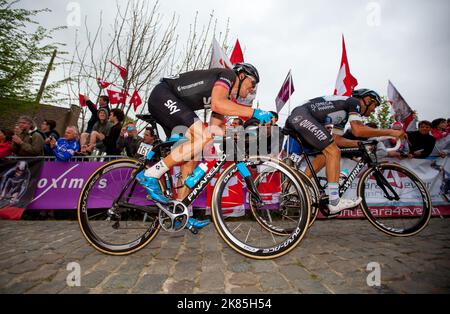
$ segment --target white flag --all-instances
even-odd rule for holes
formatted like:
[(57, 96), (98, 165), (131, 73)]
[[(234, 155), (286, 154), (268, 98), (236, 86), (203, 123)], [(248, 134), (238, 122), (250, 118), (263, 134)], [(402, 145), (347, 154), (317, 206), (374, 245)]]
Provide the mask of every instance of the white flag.
[(232, 65), (229, 59), (225, 53), (224, 52), (220, 45), (214, 37), (213, 41), (212, 54), (210, 65), (209, 69), (210, 68), (226, 68), (231, 69)]

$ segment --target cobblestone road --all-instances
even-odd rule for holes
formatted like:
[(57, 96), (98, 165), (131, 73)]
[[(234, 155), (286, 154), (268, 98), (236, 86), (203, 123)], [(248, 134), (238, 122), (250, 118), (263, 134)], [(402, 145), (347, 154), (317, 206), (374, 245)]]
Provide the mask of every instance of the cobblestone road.
[[(286, 256), (272, 261), (257, 261), (248, 259), (230, 250), (217, 234), (213, 226), (209, 226), (196, 237), (189, 232), (171, 235), (162, 231), (150, 245), (131, 256), (117, 257), (104, 255), (91, 248), (81, 234), (76, 221), (0, 221), (0, 293), (220, 293), (378, 293), (450, 293), (450, 219), (434, 218), (421, 234), (411, 238), (395, 238), (387, 236), (375, 229), (366, 220), (333, 220), (316, 222), (299, 247)], [(66, 279), (73, 270), (67, 270), (67, 264), (77, 262), (81, 267), (81, 287), (68, 287)], [(368, 287), (367, 278), (375, 279), (373, 269), (367, 270), (367, 265), (372, 262), (380, 264), (381, 287)]]

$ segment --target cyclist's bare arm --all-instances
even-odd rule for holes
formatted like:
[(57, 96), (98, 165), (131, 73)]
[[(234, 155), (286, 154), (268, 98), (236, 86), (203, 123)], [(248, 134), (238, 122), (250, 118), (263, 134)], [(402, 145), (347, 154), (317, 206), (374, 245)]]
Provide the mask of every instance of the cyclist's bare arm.
[(353, 140), (347, 139), (341, 136), (342, 135), (333, 134), (333, 137), (335, 142), (338, 147), (349, 148), (354, 147), (358, 147), (359, 140)]
[(253, 114), (253, 110), (252, 108), (236, 104), (228, 99), (228, 90), (220, 86), (213, 87), (212, 96), (212, 111), (225, 116), (238, 116), (246, 118), (251, 118)]
[(355, 120), (350, 122), (351, 127), (353, 135), (357, 137), (369, 138), (370, 137), (390, 136), (398, 138), (402, 138), (406, 137), (406, 133), (402, 130), (382, 129), (376, 129), (366, 126), (360, 121)]

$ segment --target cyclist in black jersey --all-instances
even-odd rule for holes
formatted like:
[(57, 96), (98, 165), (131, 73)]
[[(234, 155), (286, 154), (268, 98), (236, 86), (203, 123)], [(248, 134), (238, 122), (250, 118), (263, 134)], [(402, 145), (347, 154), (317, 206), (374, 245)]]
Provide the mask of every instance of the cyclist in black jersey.
[[(342, 137), (347, 122), (350, 122), (352, 133), (357, 137), (362, 137), (366, 138), (370, 137), (389, 136), (400, 138), (407, 136), (403, 130), (383, 129), (376, 129), (363, 125), (362, 116), (369, 116), (381, 103), (381, 98), (375, 91), (368, 89), (360, 89), (353, 91), (352, 97), (336, 96), (330, 96), (315, 98), (300, 106), (295, 108), (287, 119), (286, 126), (291, 129), (295, 130), (301, 137), (305, 143), (322, 152), (313, 161), (314, 170), (318, 172), (326, 165), (326, 174), (328, 181), (327, 193), (329, 197), (329, 209), (331, 214), (336, 214), (344, 209), (356, 207), (361, 202), (361, 198), (354, 200), (339, 198), (339, 188), (340, 160), (341, 154), (338, 147), (357, 147), (359, 141), (349, 140)], [(327, 131), (324, 126), (327, 117), (331, 118), (334, 127), (333, 134)], [(306, 175), (312, 176), (311, 172), (307, 169)]]
[[(155, 119), (163, 128), (168, 137), (172, 132), (179, 134), (179, 127), (184, 127), (184, 133), (188, 141), (174, 149), (166, 158), (137, 176), (138, 180), (146, 189), (152, 199), (165, 205), (170, 201), (163, 194), (158, 183), (158, 179), (173, 167), (182, 163), (181, 173), (184, 180), (193, 171), (196, 165), (195, 157), (200, 155), (205, 146), (216, 134), (209, 133), (194, 111), (203, 109), (205, 105), (211, 105), (212, 113), (210, 125), (219, 131), (224, 122), (224, 116), (238, 116), (248, 118), (256, 118), (262, 124), (269, 123), (272, 117), (271, 113), (249, 107), (239, 105), (231, 101), (232, 97), (236, 98), (246, 98), (251, 92), (255, 91), (256, 87), (260, 80), (258, 72), (255, 67), (247, 63), (239, 63), (234, 65), (233, 69), (218, 69), (201, 70), (184, 73), (174, 77), (164, 78), (153, 90), (149, 98), (148, 105), (149, 111)], [(178, 198), (182, 199), (188, 194), (189, 190), (185, 185), (178, 193)], [(190, 224), (199, 229), (209, 222), (203, 223), (190, 218)]]

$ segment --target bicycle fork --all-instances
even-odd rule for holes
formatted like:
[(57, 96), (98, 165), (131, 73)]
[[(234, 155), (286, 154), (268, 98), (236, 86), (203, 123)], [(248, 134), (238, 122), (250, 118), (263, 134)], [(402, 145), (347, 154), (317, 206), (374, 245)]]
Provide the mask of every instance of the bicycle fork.
[(247, 188), (250, 193), (255, 200), (257, 204), (257, 206), (261, 206), (263, 203), (262, 199), (257, 189), (253, 179), (250, 172), (247, 167), (243, 162), (241, 162), (236, 165), (238, 169), (238, 170), (244, 179), (247, 186)]
[[(378, 185), (382, 190), (384, 192), (385, 196), (388, 200), (393, 201), (391, 200), (399, 201), (400, 198), (396, 192), (389, 183), (379, 170), (380, 169), (376, 169), (373, 174)], [(391, 194), (388, 194), (390, 190)]]

